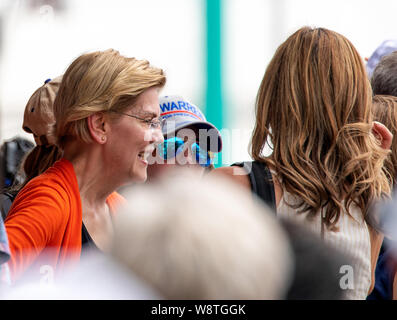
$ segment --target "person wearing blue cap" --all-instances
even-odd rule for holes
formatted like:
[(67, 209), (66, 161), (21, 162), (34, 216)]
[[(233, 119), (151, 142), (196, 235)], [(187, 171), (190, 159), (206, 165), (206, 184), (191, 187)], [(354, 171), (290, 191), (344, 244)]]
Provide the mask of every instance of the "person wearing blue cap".
[(214, 125), (207, 121), (202, 111), (195, 105), (180, 96), (164, 96), (159, 98), (160, 110), (160, 116), (162, 123), (162, 132), (164, 136), (164, 141), (156, 149), (149, 160), (148, 175), (148, 180), (155, 178), (171, 166), (180, 165), (204, 172), (213, 168), (214, 154), (220, 152), (222, 148), (222, 140), (220, 132)]

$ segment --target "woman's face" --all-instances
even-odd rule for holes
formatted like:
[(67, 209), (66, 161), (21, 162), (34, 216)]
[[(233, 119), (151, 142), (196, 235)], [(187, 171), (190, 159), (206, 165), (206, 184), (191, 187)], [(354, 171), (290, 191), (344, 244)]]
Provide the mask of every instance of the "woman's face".
[[(147, 177), (147, 169), (148, 163), (147, 158), (153, 151), (158, 143), (163, 142), (163, 136), (160, 127), (155, 128), (151, 128), (149, 121), (153, 120), (156, 121), (159, 117), (159, 113), (158, 88), (150, 88), (143, 92), (132, 106), (123, 111), (124, 115), (120, 114), (117, 120), (111, 123), (111, 134), (108, 141), (110, 152), (107, 152), (107, 162), (111, 165), (115, 175), (122, 183), (135, 182), (144, 182)], [(137, 117), (144, 119), (142, 120), (128, 116), (126, 114)]]

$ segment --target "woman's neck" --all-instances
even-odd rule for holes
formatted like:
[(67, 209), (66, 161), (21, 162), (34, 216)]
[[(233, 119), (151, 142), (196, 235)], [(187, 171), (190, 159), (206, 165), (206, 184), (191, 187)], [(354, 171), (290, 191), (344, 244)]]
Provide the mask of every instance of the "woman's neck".
[(107, 197), (118, 187), (112, 181), (105, 164), (102, 157), (100, 145), (75, 143), (71, 143), (65, 147), (64, 154), (64, 158), (70, 161), (73, 165), (82, 201), (91, 207), (102, 207), (106, 202)]

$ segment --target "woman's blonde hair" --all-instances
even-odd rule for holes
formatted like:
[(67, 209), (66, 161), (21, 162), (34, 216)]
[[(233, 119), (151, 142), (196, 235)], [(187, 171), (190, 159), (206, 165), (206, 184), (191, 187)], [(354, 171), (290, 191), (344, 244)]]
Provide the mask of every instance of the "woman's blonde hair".
[(394, 185), (396, 181), (397, 171), (397, 141), (396, 137), (397, 133), (397, 97), (385, 95), (377, 95), (373, 97), (373, 106), (374, 120), (378, 121), (382, 123), (390, 130), (393, 135), (392, 145), (391, 148), (391, 152), (385, 161), (384, 170), (390, 181)]
[[(295, 196), (299, 202), (289, 205), (300, 213), (307, 212), (309, 217), (313, 217), (326, 207), (324, 223), (331, 230), (337, 230), (336, 225), (344, 206), (348, 213), (351, 204), (355, 203), (361, 210), (366, 219), (371, 200), (391, 191), (388, 181), (382, 170), (383, 163), (388, 151), (383, 150), (371, 132), (372, 121), (371, 106), (372, 93), (362, 60), (353, 45), (343, 36), (328, 29), (303, 27), (293, 34), (278, 48), (265, 73), (257, 96), (256, 107), (256, 123), (251, 142), (251, 155), (255, 160), (264, 162), (276, 172), (277, 179), (283, 190)], [(262, 152), (269, 138), (273, 151), (269, 157), (264, 157)]]
[(88, 143), (92, 141), (87, 125), (86, 118), (91, 115), (98, 112), (121, 111), (131, 106), (139, 95), (149, 88), (164, 86), (166, 79), (163, 70), (150, 66), (148, 61), (124, 57), (117, 51), (111, 49), (80, 55), (69, 67), (63, 77), (54, 105), (54, 110), (56, 122), (56, 136), (58, 140), (58, 145), (63, 149), (66, 138), (72, 137)]

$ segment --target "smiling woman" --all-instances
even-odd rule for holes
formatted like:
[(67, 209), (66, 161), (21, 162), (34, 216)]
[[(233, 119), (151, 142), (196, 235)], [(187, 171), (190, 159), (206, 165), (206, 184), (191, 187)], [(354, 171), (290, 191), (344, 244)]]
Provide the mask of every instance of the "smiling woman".
[(147, 176), (147, 158), (153, 151), (155, 147), (155, 143), (160, 143), (163, 139), (160, 126), (158, 102), (158, 89), (155, 87), (146, 90), (142, 93), (131, 107), (127, 108), (125, 113), (116, 113), (117, 118), (109, 122), (109, 131), (106, 137), (102, 141), (108, 141), (107, 146), (110, 150), (106, 153), (111, 157), (107, 160), (112, 164), (107, 167), (109, 172), (109, 179), (116, 181), (120, 185), (132, 181), (145, 181)]
[(115, 49), (81, 55), (70, 65), (63, 77), (54, 104), (54, 114), (56, 122), (53, 128), (55, 133), (56, 143), (63, 151), (63, 158), (57, 162), (44, 173), (31, 181), (20, 191), (11, 208), (5, 224), (7, 229), (12, 257), (9, 264), (14, 282), (30, 267), (32, 274), (40, 276), (40, 265), (49, 265), (58, 273), (68, 259), (79, 260), (83, 248), (87, 247), (102, 251), (107, 251), (113, 231), (112, 219), (118, 206), (124, 199), (114, 191), (129, 181), (146, 181), (147, 157), (163, 139), (159, 125), (158, 90), (164, 86), (166, 80), (162, 70), (152, 67), (147, 61), (123, 57)]

